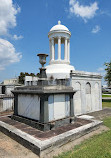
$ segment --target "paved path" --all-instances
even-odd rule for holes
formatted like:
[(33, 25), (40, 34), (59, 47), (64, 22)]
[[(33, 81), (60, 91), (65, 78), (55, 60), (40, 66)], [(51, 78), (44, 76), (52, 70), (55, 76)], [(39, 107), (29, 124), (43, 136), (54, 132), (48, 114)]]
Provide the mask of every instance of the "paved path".
[(102, 97), (102, 100), (111, 100), (111, 97)]
[(97, 119), (102, 120), (106, 117), (110, 117), (111, 115), (111, 108), (103, 108), (103, 110), (90, 113), (87, 114), (93, 116)]

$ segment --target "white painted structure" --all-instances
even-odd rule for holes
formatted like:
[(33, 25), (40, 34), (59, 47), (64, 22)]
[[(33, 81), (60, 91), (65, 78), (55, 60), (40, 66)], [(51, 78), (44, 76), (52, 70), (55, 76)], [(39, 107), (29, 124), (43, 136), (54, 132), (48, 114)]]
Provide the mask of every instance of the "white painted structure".
[(0, 97), (0, 112), (8, 111), (13, 110), (14, 100), (14, 99), (15, 98), (11, 97), (1, 94)]
[[(69, 78), (70, 80), (70, 85), (77, 91), (75, 94), (73, 99), (74, 103), (74, 114), (77, 115), (83, 114), (95, 111), (98, 111), (102, 109), (102, 96), (101, 87), (102, 89), (101, 80), (102, 76), (101, 75), (97, 73), (93, 73), (80, 71), (76, 71), (73, 66), (69, 65), (70, 63), (70, 39), (71, 33), (66, 26), (62, 25), (61, 25), (60, 21), (57, 23), (59, 24), (52, 27), (48, 34), (50, 46), (50, 62), (48, 66), (46, 66), (46, 71), (48, 78), (52, 77), (52, 75), (54, 79), (64, 79)], [(57, 43), (58, 47), (57, 52), (55, 52), (55, 46)], [(61, 51), (61, 45), (64, 44), (64, 51)], [(61, 57), (63, 52), (64, 56), (63, 60)], [(58, 56), (56, 60), (55, 55), (57, 55)]]
[(11, 78), (13, 79), (8, 79), (3, 81), (4, 86), (5, 85), (9, 85), (18, 84), (18, 78)]
[[(3, 82), (8, 84), (6, 85), (2, 84), (0, 84), (0, 112), (8, 111), (13, 110), (14, 100), (13, 94), (12, 93), (12, 89), (13, 91), (15, 87), (18, 87), (22, 85), (18, 84), (11, 84), (8, 83), (12, 83), (12, 81), (13, 81), (12, 79), (9, 80), (10, 82)], [(15, 82), (17, 80), (14, 80)], [(14, 82), (13, 83), (16, 83)]]
[(38, 77), (37, 77), (33, 76), (35, 77), (31, 76), (25, 76), (25, 86), (37, 85)]
[[(46, 66), (46, 71), (48, 78), (52, 77), (52, 75), (55, 79), (57, 78), (61, 79), (65, 78), (69, 78), (70, 76), (70, 72), (71, 70), (75, 70), (73, 66), (70, 65), (70, 41), (71, 33), (66, 26), (63, 25), (62, 26), (60, 21), (58, 21), (58, 24), (52, 27), (48, 34), (49, 39), (50, 51), (50, 62), (48, 66)], [(57, 44), (57, 51), (55, 51), (55, 47)], [(62, 50), (62, 45), (64, 45), (64, 50)], [(62, 60), (62, 55), (64, 56)], [(57, 60), (56, 58), (57, 55)]]
[(81, 71), (72, 71), (71, 76), (71, 86), (75, 89), (73, 90), (77, 90), (77, 91), (74, 96), (73, 101), (74, 99), (74, 111), (75, 115), (78, 115), (88, 113), (90, 112), (102, 110), (102, 95), (101, 86), (102, 88), (101, 81), (101, 76), (97, 73), (93, 73)]

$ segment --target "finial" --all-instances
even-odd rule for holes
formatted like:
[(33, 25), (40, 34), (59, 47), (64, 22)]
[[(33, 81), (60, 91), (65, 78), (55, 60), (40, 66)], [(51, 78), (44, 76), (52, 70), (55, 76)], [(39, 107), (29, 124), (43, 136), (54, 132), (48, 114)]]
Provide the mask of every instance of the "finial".
[(60, 19), (58, 22), (58, 25), (62, 24), (61, 23)]

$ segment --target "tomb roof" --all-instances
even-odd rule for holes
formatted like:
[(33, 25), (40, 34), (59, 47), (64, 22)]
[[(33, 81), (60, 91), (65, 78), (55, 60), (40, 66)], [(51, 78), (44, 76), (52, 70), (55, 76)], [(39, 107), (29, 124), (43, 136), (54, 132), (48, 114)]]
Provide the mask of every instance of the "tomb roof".
[(58, 21), (58, 24), (54, 26), (49, 30), (52, 31), (59, 31), (57, 30), (62, 31), (69, 31), (69, 29), (65, 26), (61, 24), (61, 21)]

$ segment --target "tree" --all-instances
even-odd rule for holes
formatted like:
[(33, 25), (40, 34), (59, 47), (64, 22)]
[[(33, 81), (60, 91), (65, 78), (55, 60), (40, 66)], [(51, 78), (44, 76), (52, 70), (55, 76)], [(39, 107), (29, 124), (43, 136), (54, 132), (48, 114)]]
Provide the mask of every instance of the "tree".
[(104, 78), (107, 83), (108, 87), (111, 86), (111, 59), (109, 63), (108, 62), (104, 64), (106, 66), (105, 71), (106, 69), (106, 74)]
[(38, 77), (39, 75), (39, 74), (38, 72), (36, 76), (34, 73), (30, 73), (30, 74), (26, 72), (24, 73), (25, 72), (21, 72), (19, 78), (18, 76), (18, 81), (20, 84), (24, 84), (25, 80), (25, 76), (31, 76), (35, 77), (33, 76)]
[(34, 73), (30, 73), (29, 77), (30, 76), (34, 76), (32, 77), (36, 76)]
[(18, 76), (18, 81), (20, 84), (24, 84), (25, 77), (25, 73), (21, 72), (19, 78)]

